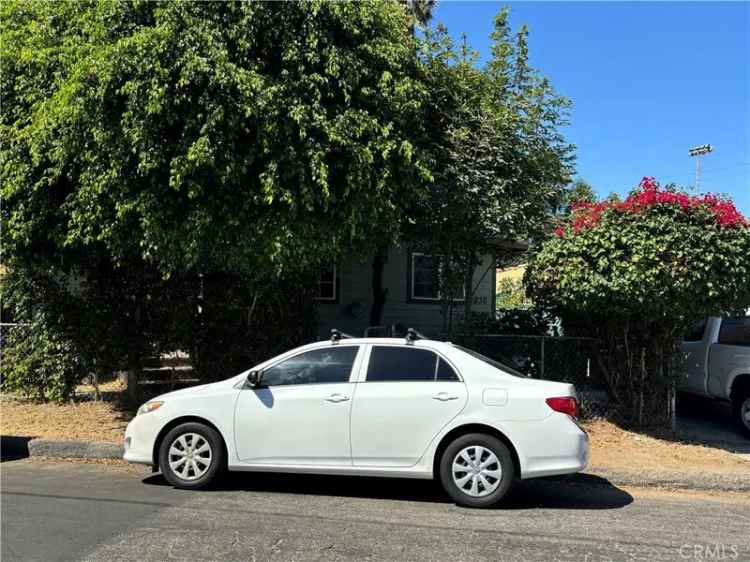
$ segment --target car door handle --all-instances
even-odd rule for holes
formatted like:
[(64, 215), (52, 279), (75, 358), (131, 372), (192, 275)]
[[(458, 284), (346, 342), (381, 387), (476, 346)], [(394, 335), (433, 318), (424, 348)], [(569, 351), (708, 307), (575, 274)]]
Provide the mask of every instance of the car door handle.
[(449, 394), (446, 392), (440, 392), (434, 395), (433, 394), (433, 399), (441, 401), (447, 401), (454, 400), (458, 399), (458, 396)]
[(325, 398), (326, 401), (335, 403), (339, 402), (348, 401), (350, 397), (339, 393), (335, 393)]

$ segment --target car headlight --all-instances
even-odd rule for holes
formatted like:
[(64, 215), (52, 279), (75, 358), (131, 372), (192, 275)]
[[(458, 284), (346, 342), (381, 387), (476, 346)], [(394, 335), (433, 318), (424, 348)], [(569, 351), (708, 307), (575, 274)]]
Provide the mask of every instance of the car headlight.
[(145, 414), (156, 410), (162, 406), (164, 402), (162, 401), (151, 401), (143, 404), (137, 411), (137, 415)]

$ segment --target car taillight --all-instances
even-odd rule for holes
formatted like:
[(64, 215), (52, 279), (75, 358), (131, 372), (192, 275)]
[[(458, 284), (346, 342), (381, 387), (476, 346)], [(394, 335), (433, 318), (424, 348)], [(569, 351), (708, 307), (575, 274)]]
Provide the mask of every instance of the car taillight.
[(553, 397), (546, 399), (546, 402), (551, 409), (555, 411), (569, 415), (574, 418), (577, 418), (578, 412), (578, 407), (576, 399), (572, 397)]

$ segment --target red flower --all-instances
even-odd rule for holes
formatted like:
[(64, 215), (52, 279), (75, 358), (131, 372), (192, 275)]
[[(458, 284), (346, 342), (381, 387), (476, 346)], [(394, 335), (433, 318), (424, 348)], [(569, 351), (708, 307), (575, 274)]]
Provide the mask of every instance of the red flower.
[[(653, 177), (644, 177), (639, 184), (639, 188), (624, 201), (619, 203), (609, 202), (592, 203), (584, 202), (574, 202), (571, 207), (573, 212), (570, 225), (574, 233), (597, 225), (603, 213), (612, 210), (624, 213), (637, 214), (648, 208), (660, 205), (678, 206), (684, 211), (699, 208), (707, 208), (714, 216), (719, 226), (729, 228), (748, 227), (750, 224), (735, 207), (732, 201), (713, 194), (708, 194), (701, 196), (691, 196), (687, 194), (669, 191), (661, 191), (659, 185)], [(555, 230), (556, 236), (563, 236), (564, 228), (560, 227)]]

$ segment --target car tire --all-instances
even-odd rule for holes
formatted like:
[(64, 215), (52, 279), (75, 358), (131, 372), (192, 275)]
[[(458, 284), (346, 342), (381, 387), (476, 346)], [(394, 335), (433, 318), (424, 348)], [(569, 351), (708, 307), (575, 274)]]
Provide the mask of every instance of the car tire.
[(734, 416), (736, 422), (739, 429), (744, 435), (746, 437), (750, 439), (750, 388), (746, 387), (742, 393), (733, 400)]
[(177, 426), (168, 432), (161, 443), (159, 453), (159, 466), (163, 475), (168, 482), (177, 488), (188, 489), (200, 489), (208, 486), (224, 468), (226, 462), (224, 444), (220, 435), (212, 428), (204, 424), (195, 422), (189, 422)]
[(467, 507), (480, 508), (490, 507), (498, 503), (507, 494), (516, 478), (516, 469), (510, 449), (502, 441), (488, 434), (474, 433), (461, 436), (448, 445), (442, 455), (440, 462), (440, 480), (447, 494), (459, 505)]

